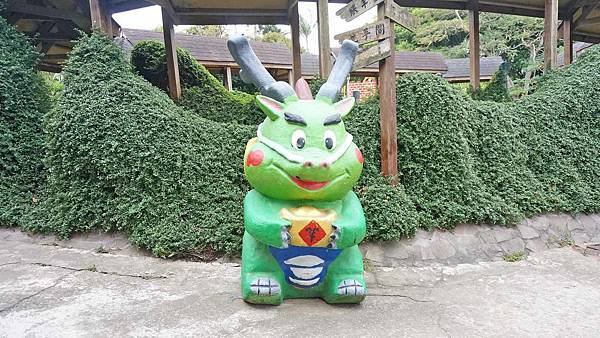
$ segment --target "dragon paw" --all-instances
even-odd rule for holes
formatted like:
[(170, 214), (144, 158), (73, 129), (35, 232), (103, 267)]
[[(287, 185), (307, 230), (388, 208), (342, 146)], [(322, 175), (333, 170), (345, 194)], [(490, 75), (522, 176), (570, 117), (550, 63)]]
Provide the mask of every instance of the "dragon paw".
[(337, 293), (342, 296), (361, 296), (365, 294), (365, 289), (359, 281), (355, 279), (347, 279), (340, 282), (337, 289)]
[(250, 288), (251, 292), (257, 295), (261, 295), (265, 296), (276, 295), (281, 292), (280, 284), (274, 279), (268, 278), (255, 278), (250, 284)]

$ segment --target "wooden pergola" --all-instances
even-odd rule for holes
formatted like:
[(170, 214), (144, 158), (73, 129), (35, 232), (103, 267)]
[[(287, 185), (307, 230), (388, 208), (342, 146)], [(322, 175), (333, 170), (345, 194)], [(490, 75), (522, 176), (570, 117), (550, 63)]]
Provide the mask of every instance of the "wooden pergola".
[(97, 26), (109, 35), (118, 37), (120, 30), (119, 25), (112, 18), (112, 14), (153, 5), (153, 3), (143, 0), (12, 0), (8, 0), (3, 14), (9, 23), (15, 25), (18, 30), (35, 39), (39, 51), (44, 55), (38, 67), (43, 71), (60, 72), (62, 65), (67, 58), (67, 54), (73, 46), (73, 42), (78, 36), (77, 29), (89, 33), (93, 26)]
[[(319, 72), (321, 77), (328, 77), (332, 64), (329, 40), (328, 3), (347, 3), (351, 0), (199, 0), (9, 0), (6, 12), (9, 22), (17, 25), (20, 30), (31, 35), (39, 34), (39, 48), (45, 55), (42, 61), (42, 69), (56, 71), (60, 60), (72, 46), (70, 41), (77, 36), (75, 29), (89, 31), (95, 25), (111, 36), (118, 35), (119, 27), (110, 16), (114, 13), (154, 5), (162, 6), (164, 40), (166, 48), (170, 96), (177, 100), (181, 95), (173, 25), (289, 24), (291, 28), (292, 52), (292, 82), (301, 76), (301, 58), (300, 51), (298, 1), (316, 2), (318, 14)], [(479, 12), (487, 12), (544, 18), (544, 69), (556, 68), (558, 35), (564, 40), (564, 64), (570, 64), (573, 59), (573, 40), (600, 44), (600, 0), (393, 0), (398, 6), (466, 10), (469, 14), (469, 58), (470, 82), (473, 89), (479, 88), (480, 70)], [(381, 141), (382, 174), (395, 177), (397, 173), (396, 159), (395, 94), (385, 95), (391, 89), (395, 89), (393, 64), (383, 59), (380, 63), (380, 74), (381, 108), (380, 124), (382, 128)], [(376, 0), (378, 4), (378, 18), (384, 19), (383, 0)], [(393, 59), (394, 51), (393, 47), (391, 54)]]

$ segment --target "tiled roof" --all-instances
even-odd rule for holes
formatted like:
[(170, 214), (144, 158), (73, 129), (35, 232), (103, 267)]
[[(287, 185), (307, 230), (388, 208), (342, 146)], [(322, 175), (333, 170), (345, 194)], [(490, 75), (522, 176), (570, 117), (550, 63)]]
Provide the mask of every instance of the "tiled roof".
[[(470, 67), (468, 58), (460, 58), (458, 59), (446, 59), (447, 71), (443, 75), (444, 78), (449, 80), (456, 79), (470, 78)], [(494, 56), (490, 57), (484, 57), (480, 59), (480, 78), (490, 78), (499, 68), (503, 61), (500, 56)]]
[[(573, 44), (573, 53), (575, 54), (575, 58), (582, 52), (589, 47), (593, 45), (594, 44), (583, 42), (577, 42)], [(559, 53), (557, 59), (557, 65), (560, 67), (564, 66), (564, 55), (563, 53)]]
[[(226, 39), (184, 34), (176, 34), (176, 46), (186, 49), (200, 62), (209, 62), (226, 64), (235, 62), (227, 49)], [(401, 71), (426, 71), (444, 73), (447, 68), (442, 55), (438, 53), (424, 52), (409, 52), (397, 51), (396, 56), (396, 70)], [(281, 44), (251, 41), (251, 45), (256, 54), (263, 64), (291, 68), (292, 58), (290, 49), (286, 46)], [(163, 41), (163, 34), (158, 32), (123, 28), (124, 38), (134, 45), (141, 40), (156, 40)], [(301, 58), (303, 75), (313, 76), (319, 73), (319, 61), (317, 55), (309, 54), (303, 54)], [(377, 69), (377, 62), (365, 68), (365, 70)]]

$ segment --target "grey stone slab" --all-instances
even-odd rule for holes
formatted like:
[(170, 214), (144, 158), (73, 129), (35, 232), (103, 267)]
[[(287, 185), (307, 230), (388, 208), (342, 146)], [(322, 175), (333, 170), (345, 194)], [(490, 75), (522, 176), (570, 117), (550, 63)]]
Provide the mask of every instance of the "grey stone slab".
[(544, 251), (549, 249), (547, 242), (546, 242), (541, 239), (531, 239), (533, 240), (528, 240), (527, 239), (525, 248), (531, 252), (539, 252)]
[(587, 234), (583, 233), (572, 233), (572, 238), (576, 245), (577, 244), (582, 244), (587, 243), (590, 241), (590, 237)]
[(431, 244), (430, 248), (434, 256), (438, 259), (444, 260), (455, 255), (457, 251), (455, 247), (448, 241), (443, 239), (437, 239)]
[(403, 243), (399, 241), (392, 241), (385, 244), (384, 243), (382, 253), (387, 257), (391, 257), (395, 259), (408, 259), (411, 254), (407, 246)]
[(537, 216), (530, 219), (529, 218), (528, 224), (535, 229), (541, 231), (545, 231), (548, 229), (549, 225), (549, 221), (547, 217), (543, 215), (539, 216)]
[(508, 254), (513, 253), (520, 252), (524, 252), (525, 246), (525, 245), (524, 241), (520, 238), (516, 238), (500, 243), (500, 246), (504, 252)]
[(510, 229), (505, 227), (502, 227), (498, 226), (493, 229), (494, 236), (496, 240), (497, 244), (502, 242), (507, 241), (515, 237), (515, 233), (514, 229)]
[(536, 230), (531, 227), (527, 225), (522, 224), (518, 224), (517, 227), (523, 239), (527, 239), (538, 238), (539, 234)]
[(489, 231), (483, 231), (478, 233), (478, 235), (484, 243), (490, 244), (494, 244), (498, 242), (497, 241), (493, 231), (491, 230), (487, 230)]

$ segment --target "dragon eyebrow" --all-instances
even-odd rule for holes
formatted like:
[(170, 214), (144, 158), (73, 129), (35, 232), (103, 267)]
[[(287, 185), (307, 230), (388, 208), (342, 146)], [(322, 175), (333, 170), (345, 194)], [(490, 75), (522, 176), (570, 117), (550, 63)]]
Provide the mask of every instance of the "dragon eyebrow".
[(305, 126), (307, 125), (306, 121), (300, 116), (292, 113), (285, 112), (284, 115), (285, 120), (289, 122), (289, 123), (298, 124)]
[(338, 113), (327, 116), (326, 119), (325, 117), (323, 124), (324, 126), (337, 124), (341, 122), (341, 117), (339, 113)]

